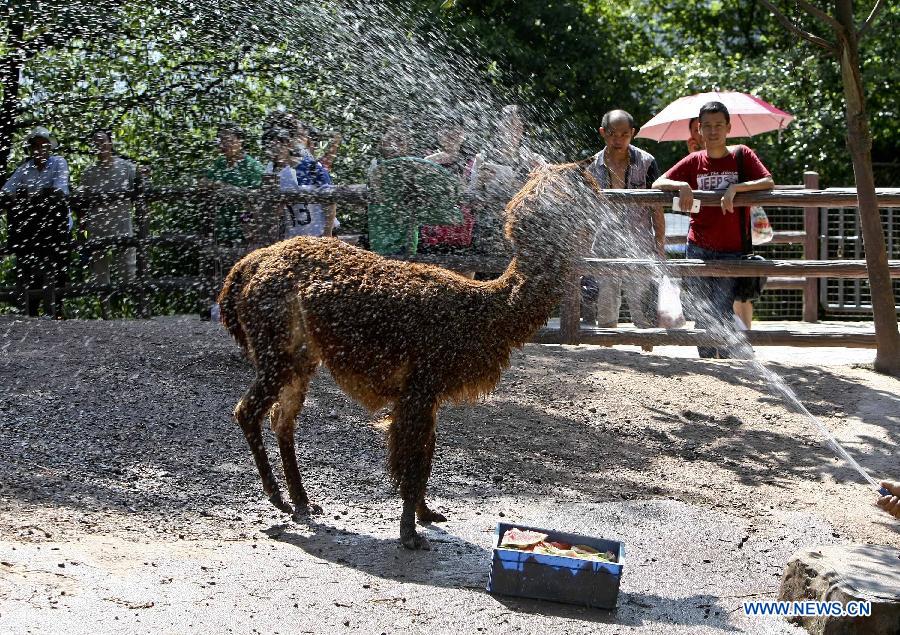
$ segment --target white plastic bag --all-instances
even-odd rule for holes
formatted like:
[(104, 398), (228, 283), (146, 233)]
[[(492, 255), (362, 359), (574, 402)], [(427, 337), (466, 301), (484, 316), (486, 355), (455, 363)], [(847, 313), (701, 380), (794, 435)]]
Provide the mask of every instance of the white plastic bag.
[(680, 285), (668, 276), (663, 276), (659, 282), (658, 287), (657, 314), (657, 326), (660, 328), (680, 328), (686, 323), (680, 298)]
[(773, 239), (773, 230), (768, 218), (764, 210), (761, 206), (753, 206), (750, 211), (751, 215), (751, 239), (753, 245), (760, 245), (769, 242)]

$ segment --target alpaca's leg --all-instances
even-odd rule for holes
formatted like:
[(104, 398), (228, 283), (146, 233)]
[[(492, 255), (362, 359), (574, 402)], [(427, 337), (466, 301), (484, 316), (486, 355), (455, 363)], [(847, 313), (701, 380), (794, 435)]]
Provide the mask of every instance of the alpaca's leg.
[[(438, 522), (444, 522), (447, 520), (445, 516), (438, 512), (432, 510), (428, 507), (424, 493), (416, 508), (416, 515), (419, 521), (423, 523)], [(430, 443), (426, 446), (426, 450), (428, 457), (429, 464), (433, 461), (433, 457), (435, 448), (436, 434), (432, 434), (430, 438)]]
[(403, 502), (400, 530), (400, 537), (403, 545), (411, 549), (430, 549), (429, 542), (415, 531), (415, 510), (423, 502), (428, 479), (430, 475), (436, 423), (435, 413), (436, 406), (433, 400), (426, 399), (414, 389), (408, 387), (407, 394), (399, 399), (395, 405), (388, 437), (390, 474), (398, 486)]
[(275, 507), (287, 513), (291, 513), (292, 509), (283, 499), (269, 461), (263, 442), (261, 427), (262, 420), (275, 401), (282, 383), (281, 378), (285, 375), (283, 365), (263, 365), (259, 373), (235, 408), (234, 415), (235, 419), (240, 426), (251, 449), (262, 483), (264, 492)]
[(278, 441), (287, 485), (291, 499), (295, 507), (295, 516), (301, 515), (321, 513), (322, 509), (319, 505), (310, 503), (301, 478), (295, 453), (295, 433), (296, 419), (303, 405), (311, 377), (317, 365), (304, 360), (290, 382), (281, 389), (277, 403), (271, 409), (271, 427)]

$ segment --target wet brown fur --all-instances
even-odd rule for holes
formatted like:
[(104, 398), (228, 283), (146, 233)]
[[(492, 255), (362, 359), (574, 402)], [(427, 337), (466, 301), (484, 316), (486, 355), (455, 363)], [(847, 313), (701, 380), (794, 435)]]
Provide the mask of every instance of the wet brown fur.
[(516, 256), (498, 280), (474, 281), (439, 267), (390, 260), (332, 239), (298, 237), (255, 251), (238, 262), (228, 275), (219, 298), (222, 322), (258, 370), (255, 379), (235, 409), (235, 417), (246, 435), (270, 501), (283, 510), (291, 511), (283, 501), (262, 443), (261, 422), (268, 411), (279, 444), (288, 488), (297, 513), (305, 513), (310, 505), (300, 479), (294, 451), (294, 426), (311, 377), (320, 363), (326, 365), (339, 387), (372, 411), (392, 403), (388, 465), (405, 504), (400, 528), (402, 542), (411, 549), (426, 546), (415, 531), (413, 510), (422, 522), (444, 518), (428, 509), (424, 499), (435, 443), (437, 410), (444, 401), (467, 402), (493, 389), (507, 365), (512, 349), (525, 343), (546, 320), (561, 295), (561, 286), (575, 255), (571, 239), (584, 229), (585, 218), (578, 199), (596, 187), (579, 163), (538, 170), (507, 207), (506, 233), (516, 249)]

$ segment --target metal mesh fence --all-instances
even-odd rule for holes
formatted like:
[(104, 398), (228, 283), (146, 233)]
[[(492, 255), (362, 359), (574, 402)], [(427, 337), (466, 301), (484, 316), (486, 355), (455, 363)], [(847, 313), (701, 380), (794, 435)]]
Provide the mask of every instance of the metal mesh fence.
[[(820, 257), (824, 259), (865, 259), (865, 252), (858, 214), (856, 208), (829, 208), (821, 210), (821, 220), (824, 237), (820, 242)], [(871, 319), (872, 308), (870, 287), (867, 279), (825, 279), (820, 288), (820, 301), (827, 315), (844, 319)], [(881, 219), (889, 259), (900, 259), (900, 208), (881, 208)], [(895, 305), (900, 313), (900, 279), (894, 279), (892, 284)]]
[[(803, 320), (803, 292), (797, 289), (771, 289), (763, 292), (762, 296), (754, 304), (754, 320)], [(799, 231), (804, 229), (804, 210), (800, 208), (774, 208), (766, 208), (766, 212), (774, 231)], [(781, 260), (800, 259), (804, 257), (803, 244), (778, 244), (768, 243), (754, 248), (755, 252), (767, 259), (777, 259)]]

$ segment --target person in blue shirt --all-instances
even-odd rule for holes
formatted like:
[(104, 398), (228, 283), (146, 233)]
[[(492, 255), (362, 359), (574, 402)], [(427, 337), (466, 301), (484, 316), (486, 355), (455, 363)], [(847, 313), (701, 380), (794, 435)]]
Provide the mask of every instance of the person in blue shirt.
[(58, 148), (58, 143), (47, 128), (38, 126), (34, 128), (25, 141), (29, 151), (29, 158), (17, 168), (3, 186), (2, 191), (8, 194), (35, 194), (48, 190), (56, 190), (62, 195), (69, 195), (69, 171), (67, 163), (63, 157), (51, 153)]
[[(310, 143), (309, 126), (300, 123), (292, 132), (292, 147), (290, 147), (289, 174), (280, 175), (280, 190), (285, 191), (294, 191), (310, 188), (319, 188), (331, 186), (333, 182), (329, 171), (309, 150)], [(336, 223), (336, 204), (323, 205), (315, 203), (296, 203), (287, 206), (285, 222), (285, 238), (302, 235), (311, 236), (331, 236), (334, 228), (340, 225)]]
[(71, 241), (72, 221), (66, 199), (69, 193), (69, 169), (64, 158), (52, 153), (59, 145), (46, 127), (33, 128), (25, 141), (30, 157), (18, 167), (2, 187), (2, 192), (11, 199), (8, 211), (8, 245), (16, 260), (16, 285), (24, 297), (21, 303), (29, 316), (37, 316), (41, 299), (27, 290), (43, 289), (44, 313), (62, 318), (62, 294), (55, 291), (65, 286)]

